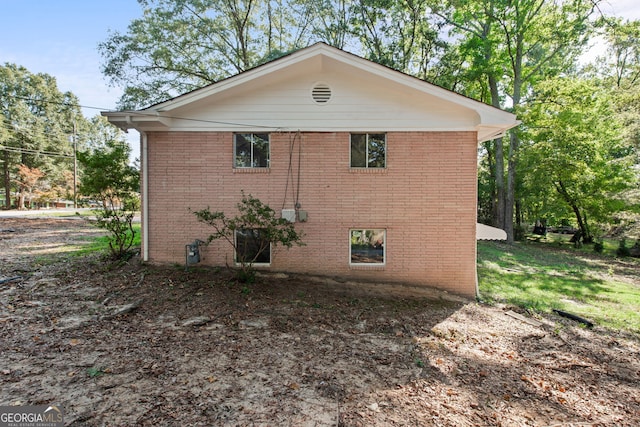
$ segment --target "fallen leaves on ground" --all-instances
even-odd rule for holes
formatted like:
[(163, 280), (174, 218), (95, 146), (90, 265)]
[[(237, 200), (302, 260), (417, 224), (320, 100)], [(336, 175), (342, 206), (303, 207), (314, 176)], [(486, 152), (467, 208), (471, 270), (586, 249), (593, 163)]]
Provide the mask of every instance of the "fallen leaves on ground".
[(640, 354), (638, 338), (596, 328), (589, 331), (555, 315), (539, 316), (540, 326), (518, 321), (504, 313), (514, 307), (490, 307), (432, 292), (417, 295), (396, 286), (352, 283), (294, 275), (260, 275), (257, 283), (246, 288), (235, 283), (227, 272), (212, 268), (144, 265), (135, 259), (120, 265), (106, 264), (97, 257), (74, 258), (63, 255), (43, 263), (37, 245), (80, 244), (93, 230), (79, 220), (4, 220), (12, 233), (0, 233), (0, 277), (22, 276), (0, 286), (0, 405), (57, 404), (63, 407), (69, 425), (151, 425), (444, 426), (640, 425)]

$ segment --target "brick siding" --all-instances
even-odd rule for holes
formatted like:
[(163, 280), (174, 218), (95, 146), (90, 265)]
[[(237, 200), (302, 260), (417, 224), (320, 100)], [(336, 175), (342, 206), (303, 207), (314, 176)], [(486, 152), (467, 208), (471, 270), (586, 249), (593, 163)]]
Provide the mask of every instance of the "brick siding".
[[(293, 208), (295, 188), (302, 209), (308, 213), (308, 222), (295, 224), (304, 231), (306, 247), (277, 248), (272, 254), (270, 270), (307, 273), (384, 282), (396, 282), (435, 287), (459, 294), (474, 296), (476, 280), (476, 134), (472, 132), (391, 132), (387, 134), (387, 168), (383, 170), (352, 170), (349, 166), (350, 135), (344, 132), (304, 133), (270, 133), (270, 169), (258, 171), (232, 169), (233, 134), (229, 132), (149, 132), (148, 137), (149, 217), (148, 255), (152, 262), (184, 262), (185, 245), (197, 238), (205, 240), (211, 229), (197, 221), (189, 209), (196, 210), (207, 207), (233, 215), (243, 190), (280, 212), (281, 207)], [(349, 266), (349, 230), (353, 229), (386, 229), (386, 265), (382, 267)], [(216, 241), (204, 249), (204, 264), (221, 265), (233, 262), (233, 251), (226, 242)], [(296, 144), (291, 156), (289, 151), (293, 138)], [(291, 157), (293, 174), (288, 175)]]

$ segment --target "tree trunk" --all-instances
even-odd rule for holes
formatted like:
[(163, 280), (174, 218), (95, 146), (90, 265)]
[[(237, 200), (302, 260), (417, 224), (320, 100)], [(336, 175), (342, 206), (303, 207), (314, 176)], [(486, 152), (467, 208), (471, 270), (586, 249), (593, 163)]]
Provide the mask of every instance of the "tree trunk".
[(587, 215), (583, 216), (577, 203), (574, 199), (569, 193), (562, 181), (558, 181), (555, 185), (557, 191), (569, 205), (573, 211), (575, 215), (582, 238), (583, 243), (593, 243), (593, 237), (590, 232), (587, 222), (586, 216)]
[[(519, 148), (520, 139), (514, 128), (509, 132), (510, 138), (508, 157), (507, 186), (507, 191), (505, 199), (505, 230), (507, 234), (507, 243), (514, 243), (513, 213), (515, 200), (517, 159)], [(522, 69), (522, 64), (524, 56), (524, 49), (522, 35), (518, 34), (515, 41), (515, 54), (513, 57), (513, 91), (512, 98), (514, 109), (519, 106), (521, 99), (521, 94), (523, 82)]]
[(495, 162), (495, 145), (496, 139), (491, 141), (486, 141), (484, 144), (485, 149), (487, 152), (487, 163), (489, 170), (489, 175), (494, 177), (493, 185), (491, 185), (490, 196), (490, 212), (486, 215), (490, 216), (482, 218), (483, 221), (481, 221), (480, 217), (477, 219), (481, 222), (484, 222), (492, 225), (497, 227), (496, 220), (497, 216), (498, 218), (497, 190), (495, 182), (495, 172), (496, 167)]
[(505, 199), (504, 164), (504, 159), (503, 138), (497, 138), (495, 141), (495, 174), (496, 196), (496, 202), (494, 223), (493, 225), (501, 229), (505, 229)]
[(510, 132), (510, 141), (508, 157), (507, 186), (505, 201), (505, 218), (504, 216), (505, 225), (504, 229), (507, 234), (507, 243), (514, 243), (514, 229), (513, 225), (514, 215), (516, 173), (516, 155), (519, 145), (519, 141), (514, 132)]
[(514, 239), (517, 240), (523, 240), (524, 236), (522, 232), (522, 210), (521, 201), (522, 200), (518, 199), (515, 202), (515, 215), (516, 223), (514, 231)]
[(20, 191), (17, 196), (17, 208), (20, 210), (24, 210), (25, 208), (25, 195), (23, 191)]
[[(493, 225), (498, 228), (505, 229), (505, 194), (504, 171), (504, 158), (503, 137), (495, 139), (495, 165), (494, 174), (496, 190), (496, 205), (494, 211), (496, 214), (493, 221)], [(497, 81), (493, 75), (489, 75), (489, 84), (491, 92), (492, 104), (495, 108), (500, 108), (500, 102)]]
[(584, 230), (583, 239), (583, 243), (587, 244), (592, 243), (593, 243), (594, 239), (589, 227), (586, 213), (584, 213), (583, 216)]

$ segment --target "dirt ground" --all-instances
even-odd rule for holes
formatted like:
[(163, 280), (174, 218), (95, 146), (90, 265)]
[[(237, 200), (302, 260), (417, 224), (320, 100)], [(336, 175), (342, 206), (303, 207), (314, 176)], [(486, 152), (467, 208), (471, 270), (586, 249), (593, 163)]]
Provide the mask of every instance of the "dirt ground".
[(489, 307), (441, 293), (377, 284), (361, 284), (291, 275), (261, 275), (257, 283), (246, 288), (233, 282), (225, 270), (143, 265), (136, 258), (117, 266), (93, 256), (68, 258), (63, 252), (71, 245), (82, 245), (87, 236), (99, 232), (80, 220), (0, 219), (0, 337), (0, 405), (57, 404), (64, 408), (66, 424), (76, 426), (219, 426), (635, 426), (640, 425), (640, 348), (638, 338), (600, 329), (585, 329), (573, 321), (552, 315), (535, 318), (521, 311), (522, 319), (513, 317), (514, 307)]

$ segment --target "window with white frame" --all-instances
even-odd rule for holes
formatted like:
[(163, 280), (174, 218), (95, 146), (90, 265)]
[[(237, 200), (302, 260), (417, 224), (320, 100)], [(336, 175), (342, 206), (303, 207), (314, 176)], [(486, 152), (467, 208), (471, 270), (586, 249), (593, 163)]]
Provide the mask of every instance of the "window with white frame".
[(385, 265), (386, 256), (385, 251), (386, 233), (386, 229), (350, 229), (350, 264), (357, 264), (380, 265)]
[(271, 246), (269, 240), (265, 238), (264, 230), (260, 229), (238, 229), (235, 231), (236, 251), (235, 257), (236, 259), (236, 263), (247, 264), (270, 264), (271, 260)]
[(386, 168), (386, 134), (351, 133), (351, 143), (350, 166), (353, 168)]
[(238, 133), (234, 135), (234, 168), (269, 168), (269, 134), (265, 133)]

